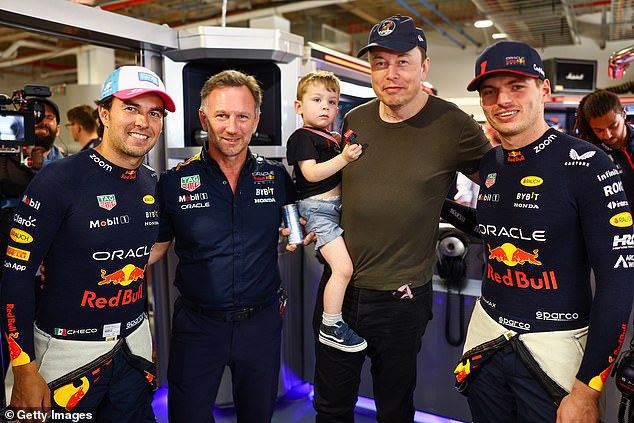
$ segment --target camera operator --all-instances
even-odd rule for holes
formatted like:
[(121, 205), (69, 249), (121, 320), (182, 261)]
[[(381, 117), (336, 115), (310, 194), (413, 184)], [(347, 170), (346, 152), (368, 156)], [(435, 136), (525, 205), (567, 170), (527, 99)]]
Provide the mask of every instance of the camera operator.
[(38, 170), (49, 163), (60, 159), (64, 157), (62, 152), (54, 143), (60, 132), (60, 116), (58, 107), (53, 101), (43, 98), (29, 100), (44, 105), (44, 116), (41, 122), (35, 124), (35, 135), (37, 139), (36, 146), (31, 146), (27, 147), (27, 152), (32, 161), (31, 165), (32, 169)]
[[(34, 126), (36, 140), (35, 145), (30, 145), (25, 148), (30, 163), (30, 167), (23, 161), (20, 154), (15, 152), (7, 153), (0, 153), (0, 252), (6, 252), (7, 243), (14, 216), (14, 211), (20, 200), (29, 201), (22, 198), (26, 188), (37, 171), (49, 163), (64, 157), (60, 149), (53, 144), (60, 131), (60, 118), (58, 106), (51, 100), (44, 98), (31, 98), (29, 106), (33, 107), (35, 103), (39, 103), (42, 108), (43, 119)], [(0, 277), (3, 271), (0, 266)]]

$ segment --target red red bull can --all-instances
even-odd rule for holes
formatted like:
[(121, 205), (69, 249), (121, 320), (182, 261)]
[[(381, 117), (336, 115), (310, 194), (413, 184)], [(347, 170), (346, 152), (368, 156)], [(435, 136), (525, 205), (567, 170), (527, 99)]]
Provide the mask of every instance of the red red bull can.
[(299, 220), (299, 216), (298, 209), (296, 204), (289, 204), (284, 206), (283, 207), (283, 216), (286, 227), (290, 229), (291, 233), (289, 234), (288, 239), (289, 244), (303, 244), (303, 235), (301, 226)]

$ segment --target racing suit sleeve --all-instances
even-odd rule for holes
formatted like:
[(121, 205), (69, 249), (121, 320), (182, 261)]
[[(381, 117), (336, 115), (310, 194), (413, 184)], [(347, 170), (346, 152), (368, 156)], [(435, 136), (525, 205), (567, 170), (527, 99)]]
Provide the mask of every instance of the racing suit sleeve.
[(163, 173), (161, 176), (157, 185), (157, 192), (159, 208), (159, 234), (157, 238), (157, 242), (166, 242), (174, 240), (174, 231), (170, 215), (168, 213), (167, 204), (166, 200), (169, 194), (167, 192), (168, 188), (167, 188), (169, 176), (169, 173)]
[(10, 230), (7, 252), (5, 258), (0, 297), (3, 308), (3, 326), (4, 338), (8, 342), (11, 364), (15, 366), (27, 364), (35, 359), (33, 327), (35, 316), (35, 301), (34, 278), (52, 243), (56, 233), (63, 222), (67, 202), (63, 197), (65, 183), (58, 178), (53, 165), (40, 170), (27, 189), (15, 211), (13, 224)]
[(456, 228), (476, 238), (481, 239), (482, 237), (478, 230), (478, 225), (476, 215), (476, 209), (468, 206), (463, 205), (449, 199), (445, 199), (441, 212), (441, 218), (448, 222)]
[[(576, 378), (600, 392), (623, 343), (634, 295), (634, 255), (634, 249), (632, 219), (621, 181), (608, 157), (603, 154), (597, 154), (587, 171), (582, 174), (577, 173), (577, 178), (568, 180), (569, 188), (575, 192), (582, 230), (589, 260), (597, 281), (590, 315), (588, 337), (583, 358)], [(609, 175), (613, 175), (602, 182), (597, 182), (597, 175)]]

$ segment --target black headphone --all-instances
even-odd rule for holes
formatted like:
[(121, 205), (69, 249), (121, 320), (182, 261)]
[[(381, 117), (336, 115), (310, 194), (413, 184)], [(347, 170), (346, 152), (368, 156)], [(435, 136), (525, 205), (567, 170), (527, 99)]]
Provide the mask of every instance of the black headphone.
[[(436, 250), (437, 254), (437, 260), (436, 264), (439, 277), (445, 280), (447, 289), (445, 320), (445, 338), (449, 344), (456, 347), (463, 344), (466, 332), (464, 325), (464, 299), (461, 291), (466, 278), (466, 258), (469, 251), (468, 244), (468, 239), (465, 234), (456, 230), (450, 230), (445, 232), (440, 236)], [(458, 324), (459, 328), (457, 334), (452, 334), (452, 315), (451, 298), (454, 297), (454, 303), (457, 297), (450, 294), (457, 293), (458, 309)]]
[(437, 249), (437, 267), (438, 275), (447, 282), (447, 288), (460, 291), (466, 272), (466, 258), (469, 250), (468, 245), (468, 239), (464, 233), (454, 230), (450, 230), (443, 233), (439, 238)]

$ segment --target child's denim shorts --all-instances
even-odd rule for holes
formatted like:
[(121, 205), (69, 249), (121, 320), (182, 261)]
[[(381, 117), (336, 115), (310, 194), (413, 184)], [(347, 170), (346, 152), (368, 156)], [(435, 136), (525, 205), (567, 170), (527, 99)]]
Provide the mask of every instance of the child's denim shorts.
[(343, 234), (343, 229), (339, 226), (341, 211), (341, 196), (335, 196), (325, 199), (306, 199), (298, 201), (298, 208), (299, 214), (307, 220), (305, 227), (306, 232), (315, 232), (317, 239), (315, 248), (318, 249), (325, 244), (335, 239)]

